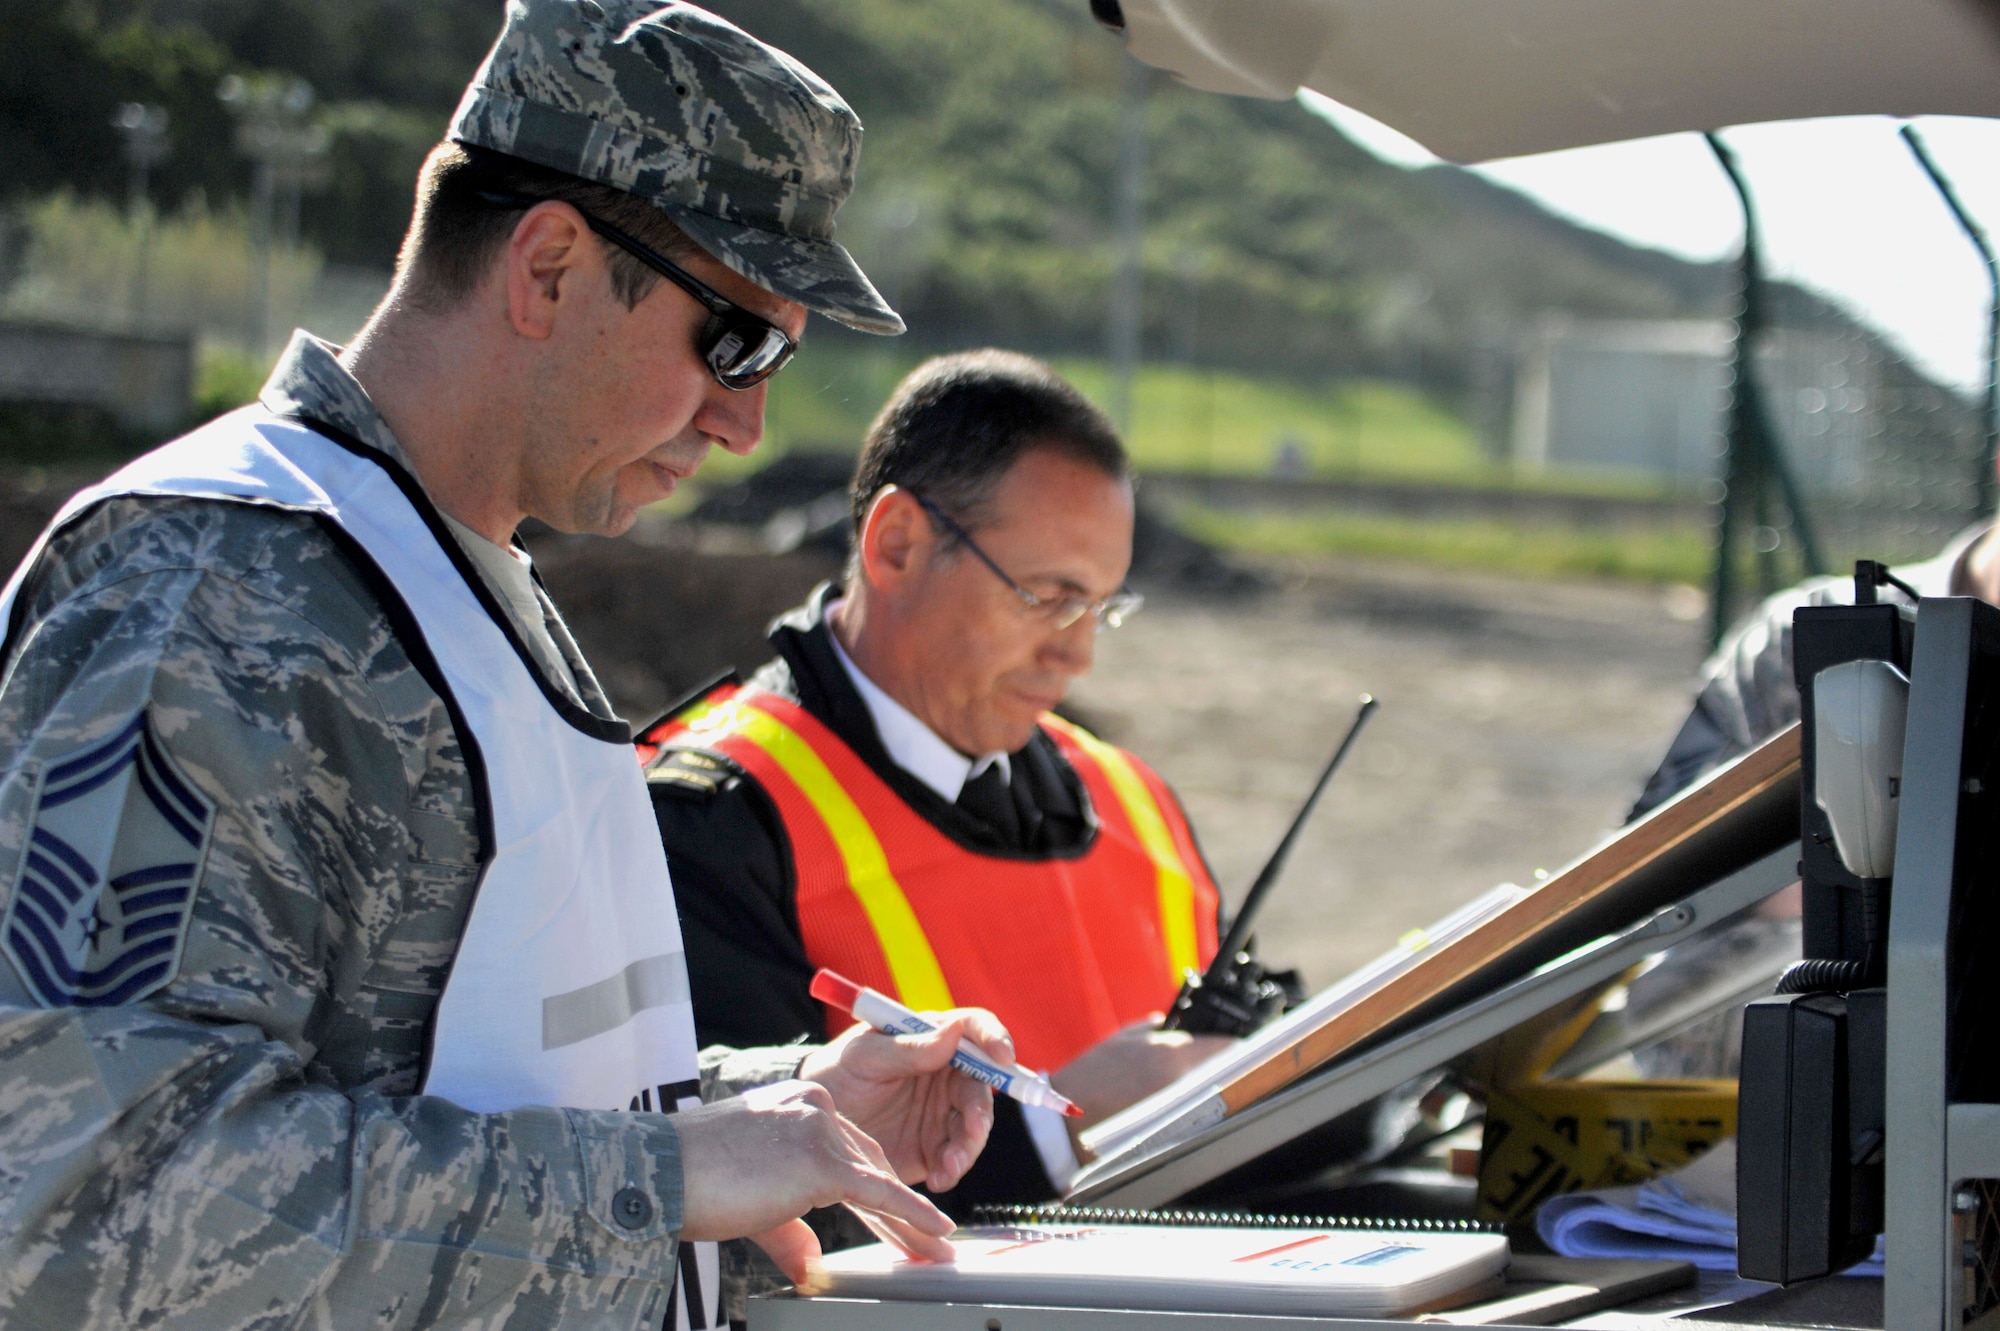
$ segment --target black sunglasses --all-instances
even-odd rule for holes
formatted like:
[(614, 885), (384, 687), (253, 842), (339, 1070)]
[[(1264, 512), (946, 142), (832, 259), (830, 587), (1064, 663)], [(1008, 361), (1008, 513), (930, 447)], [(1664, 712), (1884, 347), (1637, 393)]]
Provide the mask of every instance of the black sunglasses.
[[(724, 296), (630, 234), (582, 209), (577, 210), (593, 230), (669, 280), (711, 312), (697, 339), (697, 347), (710, 372), (724, 388), (742, 392), (764, 382), (786, 366), (798, 350), (799, 340)], [(493, 191), (479, 191), (479, 198), (499, 206), (526, 209), (551, 199)]]

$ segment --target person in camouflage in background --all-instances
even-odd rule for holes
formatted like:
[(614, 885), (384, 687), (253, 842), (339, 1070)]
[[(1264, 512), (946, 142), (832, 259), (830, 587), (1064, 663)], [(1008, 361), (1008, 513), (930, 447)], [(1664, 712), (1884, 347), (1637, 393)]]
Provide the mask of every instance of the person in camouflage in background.
[[(1810, 579), (1770, 596), (1736, 622), (1702, 666), (1694, 706), (1627, 817), (1633, 820), (1651, 811), (1712, 770), (1750, 751), (1799, 719), (1800, 702), (1792, 665), (1793, 614), (1801, 607), (1854, 604), (1855, 584), (1853, 576), (1824, 576)], [(2000, 528), (1990, 518), (1958, 533), (1934, 557), (1894, 569), (1900, 581), (1919, 596), (1972, 596), (2000, 606)], [(1912, 605), (1903, 589), (1892, 585), (1879, 590), (1881, 599)]]
[[(423, 1092), (433, 1027), (487, 866), (488, 794), (436, 663), (383, 574), (325, 514), (207, 493), (198, 479), (152, 490), (115, 481), (59, 518), (10, 586), (0, 722), (0, 1325), (27, 1327), (658, 1327), (669, 1313), (679, 1240), (753, 1235), (796, 1277), (814, 1246), (798, 1215), (845, 1201), (912, 1252), (942, 1256), (949, 1223), (904, 1182), (950, 1187), (976, 1157), (992, 1120), (990, 1098), (945, 1065), (961, 1034), (1010, 1059), (1007, 1035), (986, 1013), (952, 1013), (935, 1036), (896, 1040), (858, 1030), (826, 1046), (700, 1053), (701, 1106), (677, 1114), (527, 1107), (477, 1113)], [(552, 709), (602, 737), (624, 731), (557, 613), (508, 541), (524, 515), (566, 530), (614, 534), (693, 471), (711, 445), (747, 453), (761, 434), (764, 378), (788, 357), (809, 308), (872, 332), (901, 326), (832, 236), (832, 215), (851, 187), (861, 127), (835, 92), (795, 62), (693, 6), (626, 0), (518, 0), (419, 185), (417, 212), (390, 297), (348, 351), (297, 334), (256, 404), (180, 443), (315, 434), (392, 475), (519, 652)]]

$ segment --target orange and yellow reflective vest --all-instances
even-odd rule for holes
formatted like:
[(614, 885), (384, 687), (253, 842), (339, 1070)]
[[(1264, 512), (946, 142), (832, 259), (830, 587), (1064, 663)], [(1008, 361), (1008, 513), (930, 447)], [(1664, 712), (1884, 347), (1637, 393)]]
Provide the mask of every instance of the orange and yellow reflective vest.
[[(642, 759), (662, 748), (702, 750), (728, 758), (757, 781), (776, 806), (791, 843), (799, 924), (807, 957), (922, 1010), (978, 1005), (994, 1011), (1011, 1030), (1024, 1065), (1051, 1071), (1122, 1027), (1169, 1006), (1189, 969), (1202, 969), (1215, 954), (1218, 896), (1178, 802), (1163, 781), (1138, 759), (1051, 714), (1041, 723), (1088, 790), (1098, 827), (1085, 849), (1072, 857), (1021, 861), (962, 848), (918, 814), (835, 733), (796, 702), (766, 691), (725, 685), (645, 738)], [(828, 1031), (842, 1030), (851, 1019), (829, 1011)]]

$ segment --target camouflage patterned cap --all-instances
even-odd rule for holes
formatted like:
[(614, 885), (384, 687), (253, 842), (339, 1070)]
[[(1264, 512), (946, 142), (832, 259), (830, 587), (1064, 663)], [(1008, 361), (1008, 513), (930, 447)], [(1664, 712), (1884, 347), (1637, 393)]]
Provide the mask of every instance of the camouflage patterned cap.
[(695, 5), (661, 0), (510, 0), (502, 33), (462, 98), (448, 136), (633, 193), (653, 202), (717, 259), (760, 286), (859, 330), (883, 334), (902, 333), (904, 325), (834, 236), (834, 213), (852, 190), (862, 131), (859, 119), (831, 87), (797, 61)]

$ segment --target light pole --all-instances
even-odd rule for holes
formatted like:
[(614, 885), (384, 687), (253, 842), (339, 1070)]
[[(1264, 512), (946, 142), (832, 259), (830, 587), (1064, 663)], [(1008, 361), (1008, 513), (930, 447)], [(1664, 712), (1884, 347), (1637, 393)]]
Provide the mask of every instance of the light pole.
[(150, 171), (169, 156), (172, 149), (168, 138), (169, 114), (163, 106), (129, 102), (121, 104), (110, 123), (120, 132), (128, 168), (127, 216), (136, 233), (136, 251), (129, 303), (133, 323), (144, 324), (147, 320), (149, 258), (153, 234), (153, 209), (149, 194)]
[(1112, 415), (1118, 427), (1129, 435), (1133, 422), (1133, 385), (1140, 357), (1143, 295), (1142, 258), (1147, 131), (1146, 116), (1150, 71), (1146, 65), (1126, 55), (1121, 106), (1121, 130), (1114, 182), (1114, 228), (1117, 256), (1107, 323), (1107, 352), (1112, 380)]
[(298, 241), (302, 194), (325, 183), (329, 173), (326, 159), (331, 137), (325, 127), (307, 119), (315, 103), (315, 92), (305, 80), (294, 78), (247, 78), (232, 74), (222, 79), (217, 96), (237, 116), (236, 149), (255, 164), (251, 218), (252, 276), (249, 334), (253, 347), (262, 354), (270, 344), (271, 273), (275, 248), (295, 249)]

